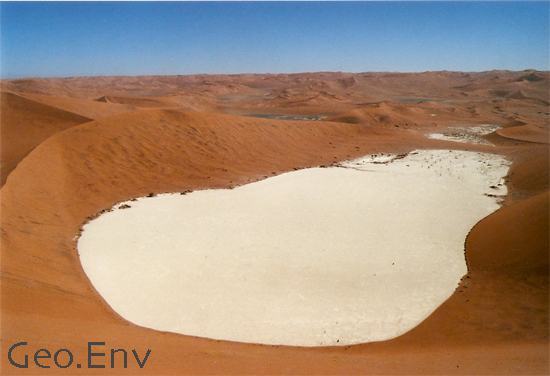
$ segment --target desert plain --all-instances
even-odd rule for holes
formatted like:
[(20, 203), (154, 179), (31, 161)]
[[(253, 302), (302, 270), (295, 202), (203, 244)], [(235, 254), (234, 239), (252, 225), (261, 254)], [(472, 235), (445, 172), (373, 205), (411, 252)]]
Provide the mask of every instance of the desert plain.
[[(523, 71), (392, 73), (359, 73), (326, 72), (295, 74), (40, 78), (2, 80), (1, 100), (1, 254), (2, 374), (502, 374), (549, 374), (549, 361), (549, 72)], [(436, 150), (483, 153), (504, 157), (510, 165), (502, 181), (504, 195), (485, 193), (499, 203), (500, 208), (476, 223), (463, 240), (467, 271), (449, 297), (418, 325), (393, 339), (340, 346), (290, 346), (249, 343), (178, 334), (141, 327), (120, 316), (97, 291), (81, 265), (77, 244), (84, 227), (117, 204), (136, 198), (171, 193), (190, 195), (213, 189), (239, 189), (299, 170), (335, 168), (368, 155), (394, 155), (404, 160), (415, 153)], [(29, 368), (19, 368), (9, 363), (8, 350), (21, 341), (28, 344), (13, 351), (13, 359), (20, 364), (29, 356)], [(111, 369), (111, 349), (127, 349), (129, 366), (123, 368), (120, 353)], [(40, 361), (51, 369), (39, 368), (32, 356), (40, 349), (51, 351), (51, 357)], [(94, 345), (93, 352), (106, 354), (90, 359), (89, 342), (105, 343)], [(58, 368), (52, 358), (59, 349), (64, 349), (55, 360), (68, 368)], [(146, 364), (138, 366), (150, 349)], [(92, 369), (90, 364), (106, 366)], [(503, 192), (495, 183), (495, 192)]]

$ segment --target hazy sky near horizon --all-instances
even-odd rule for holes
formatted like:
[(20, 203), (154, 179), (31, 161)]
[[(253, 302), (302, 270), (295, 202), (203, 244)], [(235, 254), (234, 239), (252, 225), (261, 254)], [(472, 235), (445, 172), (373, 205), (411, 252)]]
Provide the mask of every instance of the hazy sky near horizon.
[(2, 78), (132, 75), (164, 75), (260, 73), (284, 73), (330, 71), (360, 72), (373, 71), (417, 72), (440, 70), (464, 71), (549, 69), (550, 21), (549, 1), (408, 2), (182, 2), (2, 2), (0, 6), (1, 28), (1, 63), (0, 74)]

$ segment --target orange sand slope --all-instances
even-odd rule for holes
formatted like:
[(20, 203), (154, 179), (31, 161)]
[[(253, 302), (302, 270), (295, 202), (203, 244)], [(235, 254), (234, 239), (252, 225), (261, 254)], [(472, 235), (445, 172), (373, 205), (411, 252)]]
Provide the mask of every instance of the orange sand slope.
[(115, 103), (109, 103), (98, 101), (92, 101), (78, 98), (66, 97), (61, 97), (52, 95), (32, 94), (22, 94), (27, 98), (55, 107), (89, 118), (94, 120), (100, 118), (137, 110), (137, 108), (132, 106)]
[[(2, 123), (1, 256), (2, 370), (4, 374), (45, 374), (32, 358), (38, 349), (48, 349), (53, 356), (59, 349), (69, 349), (75, 361), (68, 369), (59, 370), (52, 359), (42, 359), (42, 364), (51, 366), (50, 373), (85, 374), (549, 374), (549, 281), (548, 72), (492, 72), (476, 73), (434, 72), (420, 74), (344, 73), (317, 73), (292, 75), (183, 76), (173, 77), (102, 77), (10, 80), (2, 82)], [(85, 221), (116, 202), (153, 193), (232, 187), (296, 169), (324, 165), (379, 152), (407, 153), (412, 150), (434, 148), (472, 150), (502, 154), (514, 162), (506, 179), (509, 192), (503, 208), (476, 224), (465, 241), (469, 272), (453, 295), (421, 324), (403, 336), (387, 341), (343, 347), (313, 348), (265, 346), (218, 341), (154, 331), (135, 326), (119, 317), (93, 289), (79, 262), (74, 239)], [(494, 145), (460, 143), (430, 139), (423, 133), (456, 125), (464, 127), (492, 123), (504, 128), (485, 137)], [(286, 121), (233, 115), (322, 116), (332, 121)], [(123, 368), (121, 359), (110, 369), (110, 349), (127, 349), (128, 368)], [(13, 352), (13, 359), (21, 364), (29, 354), (29, 369), (16, 368), (6, 360), (9, 348), (20, 342), (28, 342)], [(106, 342), (93, 347), (93, 352), (107, 354), (89, 360), (93, 364), (105, 364), (106, 368), (88, 368), (88, 342)], [(105, 96), (135, 99), (114, 104), (94, 101)], [(134, 348), (140, 359), (151, 349), (147, 363), (140, 369), (131, 352)], [(62, 352), (58, 363), (68, 364), (68, 356)], [(153, 98), (155, 106), (137, 106)]]
[(34, 101), (12, 93), (2, 92), (1, 133), (2, 148), (1, 157), (2, 185), (4, 184), (7, 176), (25, 156), (43, 141), (52, 135), (67, 128), (90, 121), (91, 119)]

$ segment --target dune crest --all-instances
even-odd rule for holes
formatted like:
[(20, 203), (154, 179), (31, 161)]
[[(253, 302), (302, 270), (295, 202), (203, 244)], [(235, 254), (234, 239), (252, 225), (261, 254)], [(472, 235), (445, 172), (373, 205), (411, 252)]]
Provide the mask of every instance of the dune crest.
[(2, 144), (1, 151), (1, 184), (4, 185), (8, 176), (16, 167), (19, 162), (38, 145), (47, 138), (67, 128), (90, 121), (92, 119), (32, 100), (12, 93), (2, 92), (1, 101), (2, 105), (1, 118), (1, 140)]

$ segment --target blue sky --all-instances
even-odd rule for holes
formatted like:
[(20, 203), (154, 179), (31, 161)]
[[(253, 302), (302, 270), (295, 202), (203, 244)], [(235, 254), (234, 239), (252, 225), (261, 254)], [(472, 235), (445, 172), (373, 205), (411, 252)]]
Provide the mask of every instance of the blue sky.
[(58, 77), (112, 75), (141, 75), (267, 73), (284, 73), (330, 71), (360, 72), (373, 71), (415, 72), (439, 70), (478, 71), (498, 69), (520, 70), (529, 69), (549, 70), (549, 2), (492, 2), (487, 1), (467, 2), (370, 2), (74, 2), (7, 2), (1, 1), (1, 77)]

